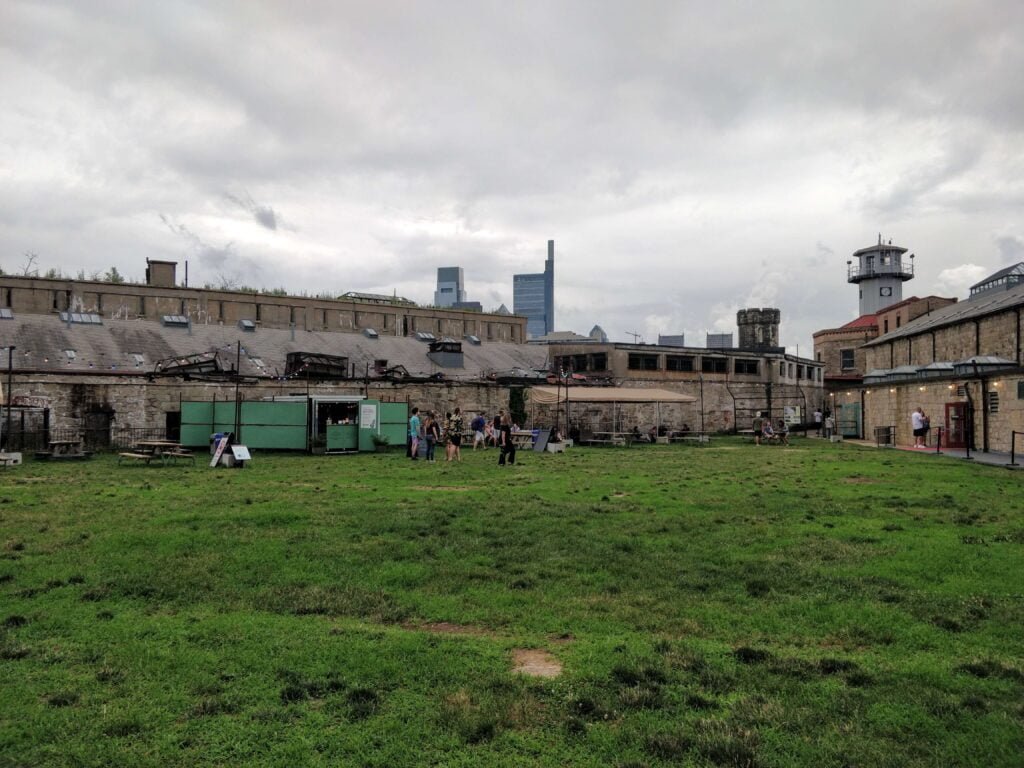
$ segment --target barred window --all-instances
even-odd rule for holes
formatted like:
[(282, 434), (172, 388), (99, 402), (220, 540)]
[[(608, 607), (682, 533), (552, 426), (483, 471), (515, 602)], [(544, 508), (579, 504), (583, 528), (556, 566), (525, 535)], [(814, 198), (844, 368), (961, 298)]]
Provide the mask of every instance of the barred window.
[(666, 371), (689, 372), (694, 371), (694, 358), (691, 356), (674, 356), (670, 355), (666, 357)]

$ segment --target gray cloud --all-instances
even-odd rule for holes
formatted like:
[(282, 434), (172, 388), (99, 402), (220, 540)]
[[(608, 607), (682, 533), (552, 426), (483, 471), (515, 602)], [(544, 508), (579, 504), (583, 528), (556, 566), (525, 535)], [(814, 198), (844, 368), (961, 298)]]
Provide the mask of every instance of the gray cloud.
[(242, 283), (302, 290), (395, 290), (428, 303), (438, 266), (463, 265), (472, 298), (512, 306), (511, 275), (541, 270), (547, 238), (556, 239), (557, 325), (586, 333), (597, 321), (612, 334), (726, 330), (743, 302), (779, 304), (789, 344), (808, 349), (812, 330), (842, 324), (856, 313), (856, 288), (845, 283), (845, 259), (881, 231), (919, 254), (913, 292), (928, 293), (960, 281), (938, 277), (967, 263), (997, 267), (1018, 256), (1024, 206), (1024, 107), (1018, 76), (1024, 68), (1024, 5), (1006, 0), (978, 8), (958, 2), (829, 4), (795, 0), (758, 6), (647, 1), (631, 4), (482, 2), (447, 12), (428, 5), (246, 3), (161, 4), (135, 7), (99, 2), (8, 3), (0, 31), (0, 87), (7, 107), (0, 116), (0, 259), (5, 270), (27, 249), (67, 272), (110, 268), (138, 275), (143, 258), (194, 257), (203, 280), (228, 270)]
[(257, 204), (247, 192), (243, 197), (234, 195), (230, 193), (224, 193), (225, 198), (244, 210), (251, 214), (255, 221), (266, 229), (273, 231), (277, 230), (279, 222), (279, 216), (272, 207)]

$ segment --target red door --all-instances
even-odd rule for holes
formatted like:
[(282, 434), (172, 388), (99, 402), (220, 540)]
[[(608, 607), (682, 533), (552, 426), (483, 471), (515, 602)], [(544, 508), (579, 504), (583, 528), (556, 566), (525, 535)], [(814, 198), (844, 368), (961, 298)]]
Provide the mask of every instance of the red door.
[(945, 403), (945, 447), (952, 448), (964, 448), (966, 444), (967, 410), (967, 403), (963, 402)]

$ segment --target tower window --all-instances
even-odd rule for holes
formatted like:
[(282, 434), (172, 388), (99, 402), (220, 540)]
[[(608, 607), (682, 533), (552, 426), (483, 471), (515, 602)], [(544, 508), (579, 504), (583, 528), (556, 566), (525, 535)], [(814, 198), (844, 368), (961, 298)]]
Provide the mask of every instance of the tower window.
[(849, 370), (855, 368), (855, 350), (851, 349), (840, 350), (840, 361), (842, 370)]

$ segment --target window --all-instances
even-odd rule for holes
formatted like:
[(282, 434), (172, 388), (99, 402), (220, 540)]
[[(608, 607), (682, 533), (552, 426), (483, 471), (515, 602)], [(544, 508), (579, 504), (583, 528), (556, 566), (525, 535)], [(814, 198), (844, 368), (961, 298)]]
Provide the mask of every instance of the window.
[(5, 307), (12, 307), (12, 289), (8, 287), (5, 291)]
[(816, 360), (819, 362), (821, 362), (822, 358), (822, 354), (821, 352), (817, 352), (816, 355)]
[(592, 355), (591, 370), (596, 371), (602, 371), (607, 370), (607, 353), (597, 353)]
[(759, 361), (753, 360), (736, 359), (734, 369), (735, 374), (740, 375), (757, 375), (759, 372)]
[(883, 333), (886, 334), (889, 332), (889, 321), (887, 317), (885, 317), (883, 323)]
[(898, 314), (896, 317), (896, 328), (900, 328), (901, 324), (901, 316)]
[(805, 373), (805, 369), (803, 365), (797, 365), (797, 380), (803, 380)]
[(224, 301), (218, 301), (218, 320), (223, 321), (224, 317)]
[(780, 362), (779, 367), (779, 378), (785, 378), (786, 374), (786, 362)]
[(702, 357), (701, 362), (701, 369), (703, 373), (727, 373), (727, 359), (722, 357)]
[(855, 351), (852, 349), (840, 350), (840, 361), (842, 370), (849, 370), (855, 368)]
[(261, 304), (257, 303), (255, 306), (255, 318), (257, 322), (260, 322), (262, 318), (261, 315)]
[(690, 372), (694, 371), (694, 358), (691, 356), (684, 356), (666, 355), (666, 370), (678, 372)]
[(995, 414), (999, 412), (999, 392), (994, 390), (986, 392), (987, 405), (987, 409), (990, 414)]
[(658, 355), (649, 355), (637, 353), (630, 353), (628, 357), (628, 368), (631, 370), (638, 370), (653, 371), (658, 370)]
[(1024, 399), (1024, 380), (1019, 380), (1017, 383), (1017, 399)]
[(892, 293), (892, 288), (888, 286), (880, 287), (880, 296), (885, 297), (891, 297)]

